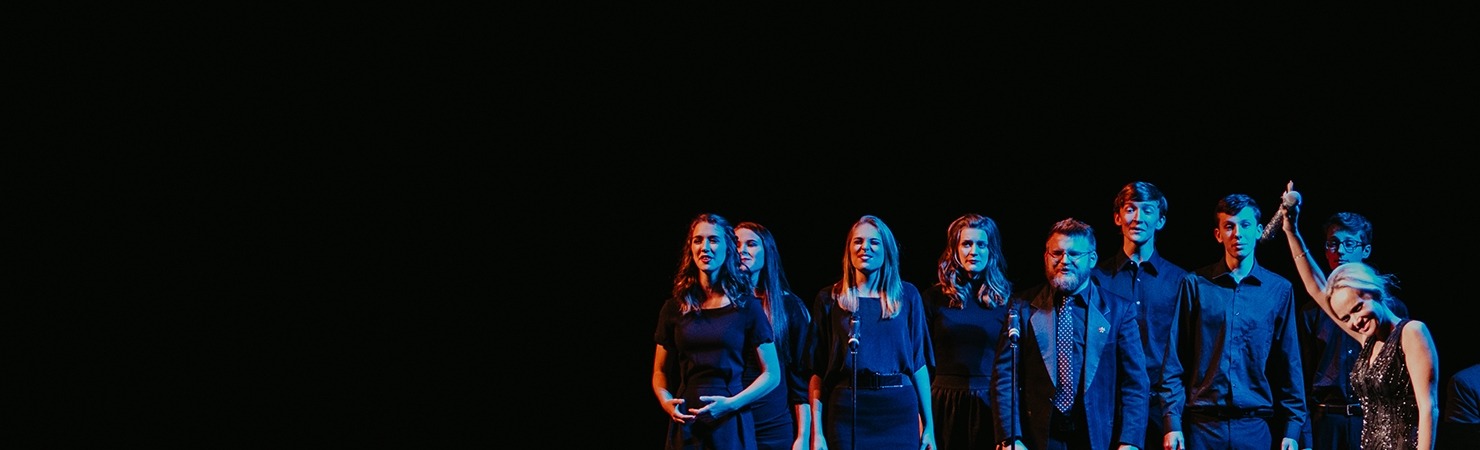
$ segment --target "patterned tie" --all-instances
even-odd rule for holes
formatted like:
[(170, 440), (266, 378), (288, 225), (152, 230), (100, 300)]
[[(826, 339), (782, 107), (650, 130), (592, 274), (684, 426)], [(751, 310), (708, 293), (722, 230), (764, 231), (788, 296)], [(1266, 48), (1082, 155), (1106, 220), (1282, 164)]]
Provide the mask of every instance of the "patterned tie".
[(1064, 299), (1057, 311), (1056, 345), (1058, 360), (1058, 386), (1053, 401), (1059, 412), (1067, 412), (1072, 406), (1075, 390), (1073, 379), (1072, 360), (1073, 342), (1072, 338), (1073, 328), (1072, 314), (1070, 312), (1072, 295)]

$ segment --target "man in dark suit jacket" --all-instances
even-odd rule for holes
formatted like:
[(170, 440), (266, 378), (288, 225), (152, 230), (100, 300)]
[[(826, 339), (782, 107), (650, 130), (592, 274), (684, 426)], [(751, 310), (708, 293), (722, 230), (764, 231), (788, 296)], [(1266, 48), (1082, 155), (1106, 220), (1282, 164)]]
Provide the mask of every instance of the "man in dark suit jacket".
[(1008, 323), (1004, 346), (1014, 346), (1011, 335), (1015, 327), (1022, 333), (1019, 348), (1000, 351), (996, 364), (996, 434), (1019, 449), (1141, 449), (1144, 443), (1150, 385), (1147, 379), (1140, 329), (1135, 320), (1134, 303), (1091, 282), (1091, 273), (1097, 262), (1095, 231), (1086, 223), (1070, 218), (1056, 223), (1049, 236), (1043, 260), (1048, 283), (1021, 291), (1013, 299), (1009, 322), (1021, 317), (1021, 323)]

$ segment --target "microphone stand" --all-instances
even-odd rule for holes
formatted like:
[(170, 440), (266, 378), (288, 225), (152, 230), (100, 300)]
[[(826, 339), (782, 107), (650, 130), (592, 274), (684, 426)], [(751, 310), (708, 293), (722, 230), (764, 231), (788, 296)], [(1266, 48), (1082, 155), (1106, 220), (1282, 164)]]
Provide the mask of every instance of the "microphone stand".
[(851, 449), (856, 450), (856, 434), (858, 407), (858, 378), (857, 355), (859, 343), (859, 326), (860, 320), (856, 311), (850, 316), (850, 336), (848, 341), (849, 353), (851, 358), (852, 374), (852, 421), (850, 425), (850, 445)]
[(1009, 316), (1009, 321), (1010, 331), (1018, 331), (1018, 335), (1009, 334), (1010, 347), (1011, 353), (1011, 375), (1010, 380), (1011, 406), (1010, 404), (1011, 416), (1010, 427), (1007, 431), (1009, 435), (1016, 433), (1019, 427), (1019, 416), (1018, 399), (1019, 395), (1017, 378), (1018, 376), (1018, 341), (1021, 331), (1021, 327), (1019, 325), (1020, 317), (1017, 311), (1016, 305), (1010, 305)]

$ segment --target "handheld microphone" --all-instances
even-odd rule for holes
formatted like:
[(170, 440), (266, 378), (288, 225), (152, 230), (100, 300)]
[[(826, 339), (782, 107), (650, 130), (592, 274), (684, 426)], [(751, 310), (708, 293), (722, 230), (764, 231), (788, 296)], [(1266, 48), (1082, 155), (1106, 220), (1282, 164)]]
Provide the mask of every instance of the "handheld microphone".
[(850, 352), (856, 352), (860, 343), (860, 336), (859, 332), (860, 320), (856, 312), (851, 315), (850, 320), (849, 338), (847, 344), (849, 348)]
[(1011, 343), (1016, 344), (1020, 337), (1020, 318), (1015, 307), (1009, 310), (1009, 328), (1007, 333)]
[(1261, 241), (1269, 239), (1274, 236), (1277, 232), (1282, 230), (1282, 226), (1284, 218), (1283, 210), (1287, 210), (1300, 204), (1301, 200), (1301, 196), (1298, 191), (1293, 191), (1293, 181), (1287, 182), (1287, 190), (1281, 197), (1282, 202), (1280, 208), (1275, 211), (1263, 231), (1259, 239)]

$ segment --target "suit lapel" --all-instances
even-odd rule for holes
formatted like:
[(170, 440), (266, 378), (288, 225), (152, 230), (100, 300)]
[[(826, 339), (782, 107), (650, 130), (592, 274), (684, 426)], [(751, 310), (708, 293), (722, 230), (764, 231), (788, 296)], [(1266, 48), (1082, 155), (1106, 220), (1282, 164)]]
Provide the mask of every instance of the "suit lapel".
[[(1095, 292), (1094, 299), (1086, 299), (1088, 320), (1085, 336), (1086, 340), (1084, 378), (1084, 392), (1091, 392), (1091, 383), (1095, 378), (1096, 370), (1100, 365), (1098, 360), (1108, 339), (1108, 331), (1111, 330), (1109, 321), (1102, 311), (1104, 307), (1103, 303), (1104, 297)], [(1087, 296), (1094, 288), (1086, 290)]]
[(1030, 320), (1033, 326), (1033, 330), (1041, 355), (1041, 359), (1054, 386), (1058, 385), (1057, 372), (1057, 357), (1055, 345), (1055, 336), (1056, 330), (1054, 312), (1054, 301), (1049, 294), (1051, 289), (1046, 288), (1039, 291), (1037, 295), (1031, 301), (1031, 313)]

